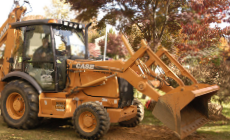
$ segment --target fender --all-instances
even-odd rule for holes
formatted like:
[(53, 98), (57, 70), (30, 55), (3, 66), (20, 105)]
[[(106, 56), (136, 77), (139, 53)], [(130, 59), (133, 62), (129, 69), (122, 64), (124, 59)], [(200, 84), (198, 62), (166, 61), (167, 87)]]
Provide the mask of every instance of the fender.
[(18, 71), (14, 71), (9, 73), (7, 75), (1, 79), (1, 81), (5, 82), (15, 79), (21, 78), (25, 80), (31, 84), (38, 92), (40, 95), (42, 92), (42, 90), (39, 84), (29, 75), (23, 72)]

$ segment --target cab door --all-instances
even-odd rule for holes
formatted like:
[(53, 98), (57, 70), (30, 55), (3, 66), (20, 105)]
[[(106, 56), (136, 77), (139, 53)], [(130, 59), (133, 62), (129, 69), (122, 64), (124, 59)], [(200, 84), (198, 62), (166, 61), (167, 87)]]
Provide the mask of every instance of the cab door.
[(27, 73), (34, 78), (44, 91), (56, 91), (56, 82), (55, 65), (54, 61), (55, 59), (54, 55), (54, 51), (51, 39), (52, 39), (51, 34), (51, 26), (45, 25), (37, 25), (33, 26), (27, 26), (26, 29), (23, 56), (23, 71)]

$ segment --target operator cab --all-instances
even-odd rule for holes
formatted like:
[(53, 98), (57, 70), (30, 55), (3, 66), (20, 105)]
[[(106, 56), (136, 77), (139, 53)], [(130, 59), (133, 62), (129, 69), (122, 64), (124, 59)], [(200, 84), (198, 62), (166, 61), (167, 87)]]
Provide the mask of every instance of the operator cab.
[(26, 73), (35, 79), (40, 86), (44, 92), (56, 92), (61, 91), (65, 88), (66, 84), (67, 74), (67, 68), (66, 59), (87, 59), (88, 57), (87, 37), (87, 31), (85, 31), (86, 35), (84, 33), (85, 26), (77, 23), (59, 20), (48, 19), (46, 20), (36, 20), (17, 22), (11, 24), (11, 28), (15, 28), (17, 33), (16, 43), (11, 58), (11, 71), (21, 71)]

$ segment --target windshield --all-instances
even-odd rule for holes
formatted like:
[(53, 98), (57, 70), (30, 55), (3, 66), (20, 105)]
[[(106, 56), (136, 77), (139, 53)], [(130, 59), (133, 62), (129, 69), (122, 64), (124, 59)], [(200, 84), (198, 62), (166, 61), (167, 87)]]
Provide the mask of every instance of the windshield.
[(76, 29), (78, 30), (72, 28), (60, 26), (54, 26), (53, 29), (54, 36), (56, 47), (55, 45), (56, 50), (56, 54), (60, 56), (66, 56), (71, 59), (81, 59), (85, 58), (86, 49), (84, 41), (83, 31), (79, 29)]

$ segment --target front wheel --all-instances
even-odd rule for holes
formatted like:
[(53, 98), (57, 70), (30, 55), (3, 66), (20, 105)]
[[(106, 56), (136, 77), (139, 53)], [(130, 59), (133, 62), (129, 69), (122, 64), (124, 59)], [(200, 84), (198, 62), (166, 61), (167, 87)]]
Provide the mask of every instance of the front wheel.
[(88, 103), (84, 103), (78, 107), (75, 111), (73, 118), (73, 124), (76, 131), (80, 136), (81, 138), (88, 139), (98, 139), (104, 135), (108, 130), (110, 126), (110, 119), (108, 114), (106, 110), (102, 105), (92, 102), (86, 102)]
[(5, 121), (10, 127), (27, 129), (35, 127), (38, 123), (39, 119), (38, 117), (39, 105), (38, 106), (39, 101), (37, 92), (34, 89), (31, 85), (23, 81), (17, 80), (8, 83), (4, 88), (2, 92), (1, 105), (1, 112), (3, 117)]
[(127, 127), (134, 127), (136, 126), (143, 120), (144, 116), (144, 107), (142, 103), (136, 98), (135, 97), (132, 104), (137, 106), (137, 115), (133, 118), (132, 119), (120, 122), (119, 123), (120, 126)]

